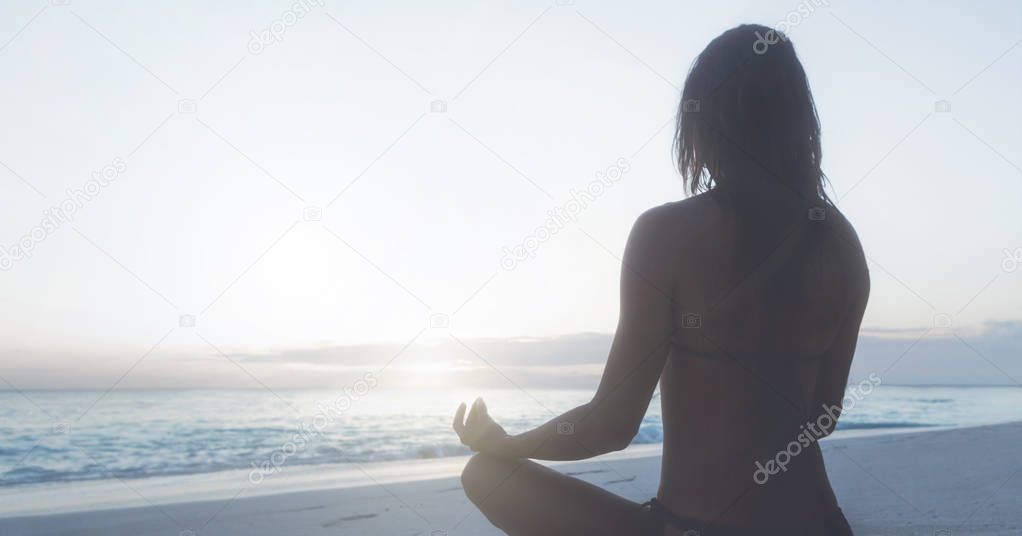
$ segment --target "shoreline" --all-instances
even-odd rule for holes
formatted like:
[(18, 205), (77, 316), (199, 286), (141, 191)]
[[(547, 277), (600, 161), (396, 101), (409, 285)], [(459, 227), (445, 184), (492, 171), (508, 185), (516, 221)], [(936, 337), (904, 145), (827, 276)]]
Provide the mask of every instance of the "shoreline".
[[(280, 473), (266, 477), (261, 483), (253, 484), (249, 479), (250, 469), (240, 469), (134, 478), (119, 478), (23, 484), (0, 488), (0, 518), (89, 512), (102, 510), (165, 505), (187, 502), (224, 500), (233, 497), (242, 487), (247, 487), (246, 495), (254, 497), (330, 489), (342, 489), (379, 484), (394, 484), (457, 476), (468, 459), (468, 455), (444, 457), (391, 460), (372, 462), (340, 462), (325, 464), (298, 464), (284, 467)], [(893, 434), (922, 433), (982, 426), (974, 425), (959, 427), (943, 427), (939, 426), (840, 430), (820, 442)], [(624, 450), (603, 455), (594, 460), (616, 460), (660, 455), (662, 443), (632, 445)], [(540, 462), (553, 466), (580, 462)]]
[[(17, 485), (0, 489), (0, 519), (20, 517), (82, 514), (101, 511), (159, 507), (180, 504), (231, 500), (242, 494), (248, 497), (270, 497), (286, 494), (408, 484), (432, 480), (457, 478), (468, 456), (395, 460), (361, 463), (344, 462), (328, 464), (290, 466), (258, 483), (249, 481), (250, 469), (244, 469), (131, 479), (113, 479)], [(931, 427), (881, 428), (841, 430), (820, 442), (824, 446), (856, 439), (960, 431), (999, 425), (972, 425), (957, 427)], [(574, 462), (549, 462), (553, 466), (592, 463), (605, 463), (636, 459), (655, 459), (658, 467), (662, 443), (634, 445), (622, 451), (607, 454), (593, 459)]]
[[(202, 490), (177, 489), (176, 494), (190, 497), (190, 501), (55, 514), (0, 518), (0, 533), (21, 536), (63, 535), (128, 536), (259, 536), (337, 534), (381, 534), (467, 536), (500, 535), (463, 495), (457, 474), (465, 457), (363, 466), (362, 486), (350, 471), (335, 472), (313, 467), (305, 484), (316, 482), (319, 489), (279, 488), (252, 489), (250, 484), (221, 498), (201, 500)], [(821, 442), (831, 480), (840, 504), (857, 535), (919, 535), (948, 534), (1005, 535), (1022, 533), (1022, 450), (1016, 448), (1022, 440), (1022, 421), (1007, 424), (833, 438)], [(637, 503), (655, 496), (660, 476), (658, 446), (631, 449), (584, 461), (555, 463), (559, 470), (609, 490)], [(130, 487), (117, 483), (127, 493), (143, 494), (157, 492), (161, 486)], [(18, 502), (41, 501), (44, 496), (21, 493)], [(180, 488), (181, 483), (163, 482), (163, 487)], [(0, 496), (0, 505), (15, 495)], [(93, 494), (79, 489), (77, 495)]]
[[(294, 493), (357, 488), (378, 485), (404, 484), (430, 480), (458, 477), (470, 455), (436, 458), (396, 460), (363, 463), (343, 462), (328, 464), (287, 466), (280, 474), (267, 477), (261, 483), (253, 484), (249, 479), (250, 469), (244, 469), (131, 479), (109, 479), (54, 483), (39, 483), (0, 488), (0, 518), (58, 515), (232, 499), (242, 488), (247, 497), (260, 497)], [(663, 443), (632, 446), (622, 451), (606, 454), (592, 460), (604, 461), (659, 457)], [(557, 465), (581, 462), (540, 462)]]
[[(407, 465), (418, 478), (456, 474), (456, 470), (430, 472), (422, 463), (443, 463), (441, 458), (468, 454), (450, 431), (447, 410), (468, 395), (456, 389), (446, 393), (402, 391), (399, 399), (381, 395), (377, 403), (363, 406), (353, 416), (373, 417), (371, 429), (361, 430), (369, 420), (354, 419), (343, 426), (332, 426), (311, 438), (301, 431), (310, 424), (307, 417), (298, 422), (269, 394), (205, 392), (171, 396), (147, 393), (112, 395), (109, 406), (128, 412), (123, 417), (95, 416), (76, 426), (73, 433), (63, 433), (48, 420), (25, 413), (25, 429), (18, 428), (0, 453), (0, 516), (76, 511), (144, 505), (137, 493), (124, 493), (127, 484), (159, 504), (224, 497), (248, 481), (238, 474), (259, 464), (251, 478), (258, 480), (263, 469), (266, 482), (255, 487), (254, 495), (354, 484), (338, 477), (324, 483), (323, 475), (337, 475), (365, 465), (375, 473), (376, 463), (388, 460)], [(882, 385), (842, 418), (833, 438), (912, 432), (931, 432), (968, 423), (971, 427), (1019, 420), (1022, 388), (913, 389)], [(483, 393), (501, 407), (518, 408), (505, 417), (515, 420), (517, 429), (525, 429), (543, 421), (528, 410), (522, 393), (510, 388)], [(658, 403), (652, 402), (635, 443), (649, 446), (663, 440)], [(592, 393), (569, 389), (545, 389), (537, 393), (549, 407), (569, 407)], [(59, 413), (94, 400), (93, 396), (50, 394), (39, 400)], [(307, 412), (331, 393), (301, 390), (287, 397)], [(241, 406), (255, 409), (243, 423), (228, 417)], [(211, 403), (219, 410), (207, 413), (180, 410)], [(16, 422), (20, 412), (32, 409), (19, 400), (14, 400)], [(34, 505), (20, 500), (22, 493), (39, 498)], [(137, 413), (132, 409), (140, 403), (151, 410)], [(410, 411), (395, 411), (394, 400)]]
[[(318, 468), (312, 470), (321, 489), (266, 488), (267, 494), (246, 486), (221, 499), (198, 500), (203, 493), (191, 489), (177, 490), (191, 501), (70, 513), (0, 518), (0, 533), (21, 536), (85, 535), (102, 536), (259, 536), (339, 534), (379, 534), (467, 536), (500, 535), (463, 495), (457, 475), (464, 457), (406, 463), (383, 462), (368, 468), (361, 486), (356, 478)], [(1022, 450), (1016, 448), (1022, 440), (1022, 421), (1005, 424), (851, 437), (829, 438), (821, 443), (831, 479), (840, 504), (857, 534), (893, 536), (947, 534), (1005, 535), (1022, 533)], [(605, 488), (637, 503), (655, 496), (659, 482), (660, 458), (655, 447), (631, 449), (586, 461), (553, 463), (563, 472)], [(119, 484), (128, 493), (152, 493), (159, 487), (132, 488)], [(23, 494), (19, 501), (41, 500), (42, 496)]]

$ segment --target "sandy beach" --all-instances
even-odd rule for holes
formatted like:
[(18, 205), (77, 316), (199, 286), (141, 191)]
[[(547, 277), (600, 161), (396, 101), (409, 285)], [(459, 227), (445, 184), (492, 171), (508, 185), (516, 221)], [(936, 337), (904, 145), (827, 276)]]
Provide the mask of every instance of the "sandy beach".
[[(501, 534), (474, 510), (462, 494), (457, 476), (465, 457), (411, 462), (387, 462), (358, 466), (302, 467), (255, 485), (249, 482), (247, 471), (130, 481), (106, 481), (59, 487), (22, 488), (0, 492), (0, 534), (9, 535), (189, 536), (193, 535), (348, 535), (381, 534), (437, 536)], [(890, 535), (1019, 534), (1022, 530), (1022, 453), (1022, 422), (982, 427), (827, 439), (823, 443), (828, 468), (841, 504), (858, 535)], [(582, 462), (555, 464), (558, 468), (639, 502), (656, 494), (659, 466), (658, 447), (648, 445)]]

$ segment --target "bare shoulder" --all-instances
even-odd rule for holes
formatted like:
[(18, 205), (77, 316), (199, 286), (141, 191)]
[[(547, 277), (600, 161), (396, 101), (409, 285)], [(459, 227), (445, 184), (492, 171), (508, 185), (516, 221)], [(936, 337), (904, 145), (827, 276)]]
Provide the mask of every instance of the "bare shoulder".
[(660, 239), (673, 238), (672, 243), (677, 244), (679, 239), (687, 235), (691, 235), (692, 226), (698, 222), (707, 223), (721, 220), (721, 213), (719, 205), (711, 200), (708, 194), (704, 193), (677, 201), (669, 202), (646, 210), (637, 219), (632, 233), (650, 234)]
[(826, 217), (831, 218), (832, 230), (836, 238), (840, 240), (846, 250), (854, 257), (863, 257), (864, 263), (864, 254), (862, 246), (854, 226), (838, 208), (834, 206), (830, 206)]
[(836, 207), (830, 206), (826, 217), (831, 218), (833, 238), (833, 242), (837, 247), (838, 255), (843, 265), (849, 268), (852, 281), (856, 283), (860, 291), (869, 294), (869, 271), (864, 250), (854, 226)]
[(700, 227), (711, 221), (720, 219), (718, 207), (702, 195), (673, 202), (669, 202), (646, 210), (637, 219), (631, 230), (626, 249), (626, 261), (629, 265), (650, 278), (663, 279), (672, 279), (678, 268), (680, 253), (685, 247), (686, 243), (700, 234), (692, 232), (695, 227)]

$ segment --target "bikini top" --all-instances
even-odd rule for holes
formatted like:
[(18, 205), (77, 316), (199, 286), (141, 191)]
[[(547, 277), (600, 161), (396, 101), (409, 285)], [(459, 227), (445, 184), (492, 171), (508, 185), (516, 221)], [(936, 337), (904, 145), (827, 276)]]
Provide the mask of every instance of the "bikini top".
[(788, 355), (780, 356), (778, 352), (730, 352), (724, 351), (712, 352), (695, 349), (680, 342), (676, 336), (672, 336), (670, 342), (672, 350), (695, 356), (699, 358), (735, 364), (758, 379), (785, 403), (807, 422), (813, 419), (811, 408), (802, 395), (804, 388), (797, 375), (791, 368), (800, 364), (822, 361), (827, 352), (792, 357)]

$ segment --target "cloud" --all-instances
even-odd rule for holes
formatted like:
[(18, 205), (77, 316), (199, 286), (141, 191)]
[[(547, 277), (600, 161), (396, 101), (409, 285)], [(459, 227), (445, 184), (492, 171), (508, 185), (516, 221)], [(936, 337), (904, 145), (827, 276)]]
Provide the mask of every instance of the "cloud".
[(393, 359), (395, 363), (415, 363), (423, 360), (442, 361), (483, 361), (500, 366), (552, 366), (601, 364), (605, 362), (611, 344), (611, 335), (598, 333), (581, 333), (547, 338), (450, 338), (440, 342), (424, 343), (407, 346), (400, 344), (372, 344), (293, 349), (263, 353), (249, 353), (231, 354), (232, 358), (251, 363), (296, 363), (320, 365), (349, 366), (381, 365)]
[[(204, 348), (191, 352), (171, 351), (152, 354), (119, 383), (117, 388), (261, 388), (259, 381), (274, 388), (333, 387), (388, 366), (380, 376), (381, 385), (399, 387), (414, 385), (434, 387), (442, 385), (494, 388), (594, 388), (598, 383), (613, 337), (605, 333), (579, 333), (552, 337), (523, 338), (452, 338), (409, 344), (330, 345), (259, 352), (233, 352), (225, 347), (229, 360)], [(849, 381), (858, 381), (876, 372), (885, 384), (920, 385), (1019, 385), (1022, 380), (1022, 321), (993, 321), (973, 330), (909, 329), (864, 329), (861, 333)], [(10, 352), (0, 355), (0, 376), (18, 389), (49, 388), (106, 389), (138, 359), (138, 355), (83, 355)]]
[[(488, 377), (486, 369), (490, 368), (507, 377), (502, 381), (537, 386), (556, 386), (559, 380), (574, 385), (595, 385), (609, 353), (613, 335), (602, 333), (580, 333), (555, 337), (502, 339), (490, 338), (450, 340), (438, 343), (413, 345), (402, 350), (402, 345), (371, 345), (327, 347), (256, 355), (238, 355), (242, 360), (262, 363), (281, 362), (339, 366), (358, 366), (381, 365), (393, 358), (392, 366), (398, 368), (425, 363), (460, 363), (468, 369), (481, 369), (474, 374), (458, 373), (464, 383), (474, 384)], [(1022, 384), (1022, 321), (993, 321), (973, 330), (958, 330), (926, 328), (884, 329), (864, 329), (860, 335), (849, 381), (856, 381), (877, 372), (886, 384), (921, 385), (948, 384), (976, 385)]]
[(879, 373), (886, 384), (927, 385), (953, 384), (958, 385), (1022, 385), (1022, 321), (992, 321), (984, 324), (981, 329), (971, 332), (924, 328), (897, 333), (867, 333), (860, 336), (851, 375), (853, 379), (866, 377), (871, 372)]

